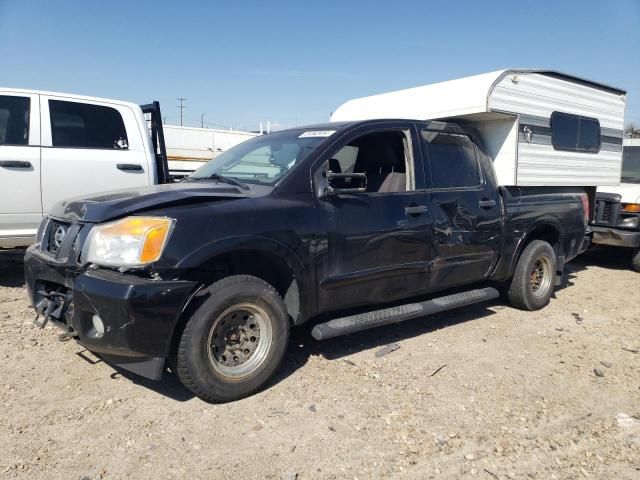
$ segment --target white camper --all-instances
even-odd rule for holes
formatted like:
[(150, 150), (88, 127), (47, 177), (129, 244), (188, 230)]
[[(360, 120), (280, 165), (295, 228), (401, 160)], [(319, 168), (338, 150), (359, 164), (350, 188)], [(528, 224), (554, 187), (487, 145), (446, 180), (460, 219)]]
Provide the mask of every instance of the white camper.
[(351, 100), (339, 107), (331, 117), (331, 121), (346, 121), (378, 118), (457, 121), (466, 123), (479, 131), (488, 153), (492, 157), (499, 184), (507, 186), (611, 186), (619, 184), (621, 171), (623, 126), (625, 103), (625, 91), (554, 71), (509, 69)]

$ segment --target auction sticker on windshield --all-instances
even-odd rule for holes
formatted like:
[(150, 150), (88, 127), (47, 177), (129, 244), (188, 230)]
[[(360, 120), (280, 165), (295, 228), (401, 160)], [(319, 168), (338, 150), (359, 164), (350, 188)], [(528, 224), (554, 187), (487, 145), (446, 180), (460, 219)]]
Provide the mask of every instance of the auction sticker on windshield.
[(308, 131), (301, 134), (298, 138), (322, 137), (328, 137), (335, 133), (335, 130), (318, 130), (314, 131)]

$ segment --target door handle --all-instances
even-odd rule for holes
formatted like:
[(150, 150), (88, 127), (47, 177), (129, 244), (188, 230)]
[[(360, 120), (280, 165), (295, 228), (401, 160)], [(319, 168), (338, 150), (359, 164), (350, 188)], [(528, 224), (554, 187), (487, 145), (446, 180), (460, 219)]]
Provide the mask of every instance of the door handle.
[(414, 206), (409, 206), (405, 207), (405, 215), (410, 216), (417, 216), (425, 213), (428, 211), (428, 207), (425, 205), (416, 206), (418, 205), (412, 205)]
[(142, 165), (136, 164), (119, 163), (117, 166), (118, 169), (124, 171), (143, 171)]
[(32, 164), (28, 161), (22, 161), (9, 160), (5, 161), (0, 161), (0, 167), (11, 168), (22, 168), (27, 169), (32, 167)]
[(494, 207), (497, 204), (495, 200), (483, 199), (478, 202), (478, 205), (480, 208), (487, 209)]

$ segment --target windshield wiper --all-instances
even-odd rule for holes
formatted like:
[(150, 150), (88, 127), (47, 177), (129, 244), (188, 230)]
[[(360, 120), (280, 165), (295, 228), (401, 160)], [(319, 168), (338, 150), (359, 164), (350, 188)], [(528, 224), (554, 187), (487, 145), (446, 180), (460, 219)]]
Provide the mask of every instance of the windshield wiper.
[(224, 176), (218, 173), (214, 173), (207, 177), (187, 177), (191, 180), (208, 180), (210, 179), (219, 181), (237, 186), (245, 190), (249, 190), (251, 188), (246, 184), (233, 177)]
[(640, 183), (640, 178), (636, 177), (622, 176), (621, 179), (621, 181), (623, 181), (631, 183)]

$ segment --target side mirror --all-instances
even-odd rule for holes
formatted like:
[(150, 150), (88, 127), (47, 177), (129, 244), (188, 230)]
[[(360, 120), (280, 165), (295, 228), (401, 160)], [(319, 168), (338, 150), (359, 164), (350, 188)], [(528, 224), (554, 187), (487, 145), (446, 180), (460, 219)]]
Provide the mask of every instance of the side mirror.
[(335, 173), (330, 170), (325, 170), (322, 175), (326, 180), (326, 184), (323, 193), (323, 197), (333, 196), (342, 194), (361, 193), (366, 192), (367, 186), (367, 178), (365, 173)]

